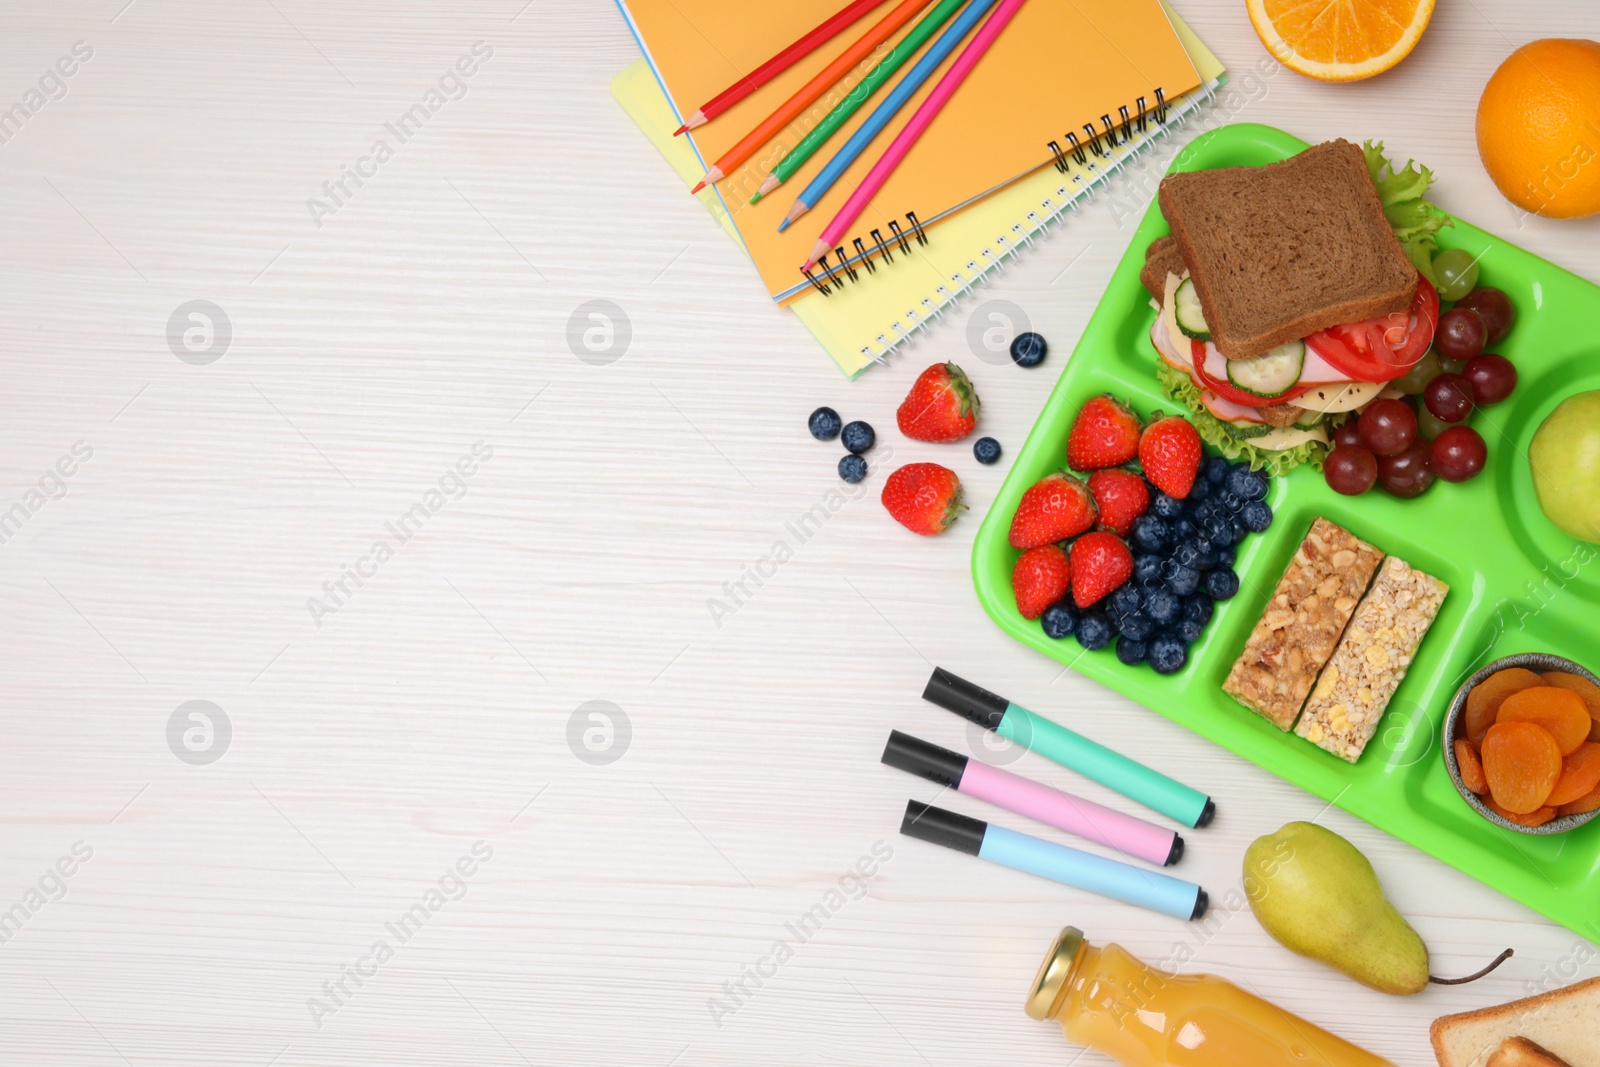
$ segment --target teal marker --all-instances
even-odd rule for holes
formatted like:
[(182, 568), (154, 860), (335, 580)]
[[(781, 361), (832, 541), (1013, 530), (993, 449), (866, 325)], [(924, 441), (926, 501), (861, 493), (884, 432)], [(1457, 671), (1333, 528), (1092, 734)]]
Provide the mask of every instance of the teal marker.
[(1215, 804), (1208, 796), (943, 669), (935, 668), (923, 695), (928, 700), (1185, 825), (1192, 827), (1204, 827), (1214, 819)]

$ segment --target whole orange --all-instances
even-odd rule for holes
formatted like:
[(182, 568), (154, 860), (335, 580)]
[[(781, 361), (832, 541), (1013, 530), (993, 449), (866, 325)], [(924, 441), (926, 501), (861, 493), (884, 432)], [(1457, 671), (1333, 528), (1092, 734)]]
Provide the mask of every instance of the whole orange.
[(1534, 41), (1515, 50), (1492, 75), (1484, 89), (1477, 112), (1476, 133), (1480, 156), (1491, 179), (1508, 200), (1527, 211), (1554, 218), (1584, 217), (1600, 211), (1600, 44), (1590, 40), (1553, 38)]

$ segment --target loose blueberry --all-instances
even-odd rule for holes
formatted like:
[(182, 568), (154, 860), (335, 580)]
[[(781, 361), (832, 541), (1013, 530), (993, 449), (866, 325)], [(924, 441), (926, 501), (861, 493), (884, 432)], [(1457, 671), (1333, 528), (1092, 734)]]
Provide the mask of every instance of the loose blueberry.
[(1210, 597), (1202, 593), (1198, 593), (1184, 599), (1181, 616), (1182, 620), (1191, 620), (1203, 625), (1209, 622), (1214, 612), (1214, 605)]
[(1089, 651), (1098, 651), (1110, 644), (1113, 634), (1112, 626), (1102, 611), (1091, 611), (1079, 617), (1075, 629), (1075, 636), (1082, 647)]
[(1212, 570), (1219, 564), (1219, 550), (1211, 541), (1202, 539), (1192, 542), (1196, 549), (1196, 556), (1194, 564), (1201, 572)]
[(1174, 628), (1174, 632), (1181, 641), (1191, 644), (1199, 640), (1203, 633), (1205, 623), (1195, 620), (1182, 618)]
[(1265, 475), (1251, 469), (1246, 465), (1241, 465), (1231, 468), (1226, 480), (1226, 488), (1246, 502), (1260, 500), (1267, 494), (1267, 483)]
[(1242, 541), (1249, 531), (1240, 518), (1234, 518), (1231, 523), (1231, 538), (1232, 544), (1236, 544)]
[(1020, 366), (1030, 368), (1041, 364), (1047, 355), (1048, 347), (1043, 336), (1033, 332), (1025, 332), (1014, 338), (1010, 346), (1010, 355), (1014, 362)]
[(1135, 520), (1131, 533), (1131, 539), (1135, 548), (1146, 553), (1159, 553), (1165, 550), (1170, 543), (1171, 531), (1169, 524), (1164, 520), (1154, 515), (1147, 513)]
[(1134, 566), (1134, 578), (1137, 582), (1146, 583), (1159, 581), (1163, 559), (1158, 553), (1135, 555)]
[(1199, 550), (1195, 541), (1186, 541), (1178, 544), (1172, 551), (1170, 557), (1174, 564), (1183, 567), (1197, 568)]
[(1064, 600), (1051, 605), (1046, 609), (1041, 618), (1041, 623), (1044, 633), (1052, 639), (1064, 639), (1072, 634), (1078, 621), (1078, 614), (1071, 602)]
[(1273, 519), (1272, 509), (1263, 501), (1255, 500), (1248, 503), (1242, 510), (1239, 517), (1246, 530), (1252, 532), (1263, 532), (1269, 528)]
[(1232, 568), (1236, 558), (1236, 549), (1232, 546), (1228, 546), (1218, 550), (1218, 567)]
[(1200, 572), (1194, 567), (1178, 565), (1174, 565), (1168, 579), (1168, 590), (1180, 597), (1186, 597), (1191, 595), (1199, 588), (1201, 580)]
[(1144, 611), (1138, 611), (1124, 617), (1117, 628), (1122, 637), (1133, 640), (1140, 641), (1146, 640), (1155, 629), (1155, 624), (1151, 617)]
[(1109, 611), (1119, 616), (1129, 615), (1139, 610), (1142, 605), (1142, 597), (1137, 587), (1131, 583), (1125, 583), (1110, 594), (1107, 602)]
[(1216, 517), (1221, 503), (1214, 495), (1202, 501), (1196, 502), (1191, 508), (1187, 509), (1186, 517), (1189, 521), (1202, 528)]
[(1206, 481), (1214, 485), (1218, 485), (1225, 481), (1230, 471), (1231, 466), (1228, 460), (1220, 455), (1214, 455), (1204, 460), (1203, 473)]
[(1158, 588), (1152, 591), (1147, 599), (1145, 610), (1151, 620), (1159, 627), (1170, 627), (1180, 618), (1182, 607), (1181, 598), (1168, 588)]
[(1229, 547), (1235, 542), (1234, 531), (1234, 520), (1219, 515), (1206, 524), (1205, 530), (1207, 538), (1214, 547), (1218, 548)]
[(1178, 543), (1195, 539), (1199, 533), (1199, 529), (1190, 519), (1182, 519), (1172, 525), (1172, 534), (1171, 539), (1172, 543)]
[(813, 437), (821, 441), (829, 441), (839, 435), (842, 425), (842, 420), (836, 411), (830, 407), (822, 406), (811, 413), (808, 422), (808, 428)]
[(996, 462), (1001, 458), (1002, 448), (998, 441), (991, 437), (982, 437), (974, 443), (973, 450), (976, 460), (981, 464), (988, 465)]
[(852, 484), (860, 482), (867, 476), (868, 468), (866, 461), (860, 456), (855, 454), (847, 454), (838, 461), (838, 474), (846, 482)]
[(842, 442), (847, 451), (858, 455), (872, 448), (875, 442), (875, 432), (870, 424), (859, 420), (848, 423), (843, 427), (841, 437)]
[(1147, 654), (1147, 645), (1145, 641), (1133, 639), (1123, 636), (1118, 639), (1116, 646), (1116, 654), (1119, 661), (1126, 665), (1133, 666), (1144, 662)]
[(1170, 521), (1180, 519), (1184, 512), (1184, 502), (1156, 490), (1151, 492), (1151, 499), (1149, 511), (1158, 517)]
[(1225, 484), (1212, 498), (1216, 505), (1219, 512), (1230, 516), (1237, 514), (1246, 502), (1244, 498), (1234, 492)]
[(1183, 667), (1187, 660), (1187, 645), (1175, 634), (1163, 633), (1152, 638), (1148, 647), (1148, 660), (1151, 666), (1157, 673), (1165, 675), (1174, 673)]
[(1205, 591), (1214, 600), (1226, 600), (1238, 593), (1239, 581), (1237, 574), (1231, 570), (1219, 570), (1211, 571), (1205, 578)]

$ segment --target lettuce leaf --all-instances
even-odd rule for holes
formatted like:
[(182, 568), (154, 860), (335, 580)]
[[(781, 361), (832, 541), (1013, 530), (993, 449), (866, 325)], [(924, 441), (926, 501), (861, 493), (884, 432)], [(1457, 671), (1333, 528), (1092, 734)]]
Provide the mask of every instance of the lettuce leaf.
[(1254, 470), (1265, 470), (1269, 475), (1279, 476), (1303, 463), (1309, 463), (1316, 469), (1321, 469), (1326, 446), (1316, 442), (1308, 442), (1285, 451), (1262, 449), (1232, 435), (1224, 422), (1212, 414), (1201, 401), (1199, 391), (1188, 374), (1158, 359), (1156, 363), (1158, 379), (1166, 396), (1186, 409), (1190, 419), (1202, 440), (1232, 460), (1245, 460)]
[(1424, 198), (1434, 179), (1430, 170), (1409, 160), (1403, 169), (1397, 169), (1384, 155), (1384, 142), (1366, 141), (1363, 146), (1363, 153), (1386, 217), (1407, 256), (1430, 282), (1436, 282), (1431, 269), (1432, 256), (1437, 249), (1436, 232), (1452, 223), (1450, 218)]

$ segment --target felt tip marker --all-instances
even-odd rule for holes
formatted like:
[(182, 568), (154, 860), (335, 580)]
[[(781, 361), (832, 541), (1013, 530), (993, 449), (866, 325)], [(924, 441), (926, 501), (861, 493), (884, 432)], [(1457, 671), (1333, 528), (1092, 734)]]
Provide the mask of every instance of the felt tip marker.
[(883, 763), (937, 783), (1142, 860), (1168, 867), (1183, 855), (1184, 841), (1176, 832), (956, 753), (899, 731), (892, 731), (882, 757)]
[(900, 833), (1087, 891), (1185, 920), (1202, 918), (1209, 906), (1208, 896), (1200, 886), (1162, 874), (1080, 851), (912, 800), (908, 802)]
[(1052, 760), (1185, 825), (1202, 828), (1211, 822), (1216, 808), (1210, 797), (943, 669), (935, 668), (923, 695), (925, 699)]

